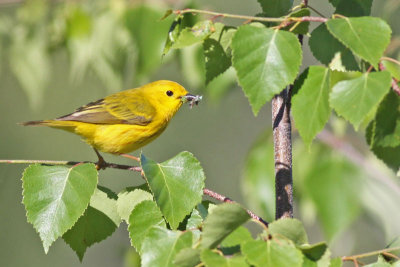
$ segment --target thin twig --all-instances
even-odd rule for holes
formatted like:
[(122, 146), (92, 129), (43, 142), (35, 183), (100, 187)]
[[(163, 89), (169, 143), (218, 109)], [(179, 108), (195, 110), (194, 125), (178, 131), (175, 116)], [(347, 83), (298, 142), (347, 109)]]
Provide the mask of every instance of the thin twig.
[(398, 260), (400, 260), (400, 256), (399, 258), (398, 256), (388, 252), (382, 252), (382, 253), (384, 256)]
[[(34, 164), (55, 165), (75, 165), (83, 163), (91, 163), (96, 165), (97, 163), (98, 162), (82, 161), (64, 161), (42, 160), (0, 160), (0, 163), (15, 164)], [(140, 172), (142, 171), (141, 167), (136, 166), (124, 165), (112, 163), (104, 162), (103, 168), (110, 168)]]
[[(205, 188), (203, 191), (204, 195), (206, 195), (222, 202), (233, 203), (235, 202), (229, 198), (225, 196)], [(251, 218), (261, 223), (266, 227), (268, 227), (268, 222), (267, 222), (260, 217), (255, 214), (251, 211), (250, 210), (246, 210), (248, 214), (249, 214)]]
[(322, 17), (326, 18), (325, 17), (327, 16), (325, 16), (317, 10), (311, 6), (309, 5), (307, 5), (307, 7)]
[(400, 246), (397, 247), (389, 248), (365, 253), (349, 256), (344, 256), (342, 257), (342, 261), (356, 261), (361, 258), (364, 258), (373, 256), (385, 253), (389, 253), (393, 251), (400, 250)]
[[(13, 164), (33, 164), (56, 165), (75, 165), (85, 163), (91, 163), (96, 165), (96, 162), (84, 161), (78, 162), (80, 161), (64, 161), (42, 160), (16, 160), (12, 159), (12, 160), (7, 159), (5, 160), (0, 160), (0, 163)], [(117, 164), (113, 163), (103, 162), (101, 167), (103, 168), (101, 169), (110, 168), (116, 169), (127, 170), (142, 173), (142, 168), (138, 166), (133, 166)], [(229, 198), (224, 196), (209, 189), (205, 188), (203, 190), (204, 195), (206, 195), (222, 202), (235, 202)], [(268, 222), (267, 222), (249, 210), (246, 210), (251, 217), (253, 219), (262, 224), (263, 226), (268, 227)]]
[(225, 18), (232, 18), (252, 21), (273, 22), (295, 21), (299, 21), (318, 22), (325, 22), (329, 19), (318, 17), (313, 17), (309, 16), (301, 17), (288, 17), (284, 18), (264, 17), (259, 17), (242, 15), (223, 13), (211, 11), (195, 9), (185, 9), (181, 10), (175, 10), (174, 13), (178, 15), (181, 14), (190, 13), (207, 14), (205, 15), (217, 16)]

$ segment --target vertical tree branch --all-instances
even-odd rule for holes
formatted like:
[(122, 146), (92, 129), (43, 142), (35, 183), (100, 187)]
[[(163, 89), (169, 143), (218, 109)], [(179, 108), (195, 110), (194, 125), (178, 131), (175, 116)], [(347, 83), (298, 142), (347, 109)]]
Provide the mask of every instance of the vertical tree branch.
[[(275, 219), (286, 218), (293, 218), (293, 188), (292, 165), (292, 150), (291, 127), (290, 113), (292, 85), (273, 98), (272, 101), (272, 119), (273, 125), (274, 147), (275, 177), (275, 184), (276, 204)], [(298, 35), (299, 42), (303, 45), (303, 35)], [(302, 0), (302, 4), (306, 7), (308, 6), (308, 0)]]
[(272, 119), (273, 125), (274, 147), (275, 174), (276, 208), (275, 217), (276, 219), (293, 217), (293, 191), (292, 168), (292, 149), (291, 132), (290, 109), (290, 99), (289, 90), (285, 89), (280, 94), (275, 96), (272, 101)]

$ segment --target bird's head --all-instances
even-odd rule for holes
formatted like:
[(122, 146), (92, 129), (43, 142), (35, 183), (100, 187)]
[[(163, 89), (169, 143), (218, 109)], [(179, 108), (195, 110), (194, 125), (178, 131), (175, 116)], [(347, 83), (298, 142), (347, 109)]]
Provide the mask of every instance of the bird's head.
[(166, 80), (159, 80), (146, 85), (148, 91), (153, 99), (158, 102), (159, 106), (164, 112), (169, 113), (171, 117), (176, 113), (183, 103), (189, 102), (191, 107), (195, 104), (197, 105), (200, 100), (201, 100), (201, 96), (189, 94), (185, 88), (179, 84), (175, 82)]

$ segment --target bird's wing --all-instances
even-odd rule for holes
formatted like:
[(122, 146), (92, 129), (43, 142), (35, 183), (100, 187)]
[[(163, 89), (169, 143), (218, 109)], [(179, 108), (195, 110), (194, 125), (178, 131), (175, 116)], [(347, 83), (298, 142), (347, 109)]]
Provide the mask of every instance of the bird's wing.
[(105, 98), (88, 104), (79, 108), (73, 113), (57, 118), (57, 120), (70, 121), (76, 121), (97, 124), (121, 124), (144, 125), (150, 124), (156, 114), (156, 110), (146, 99), (142, 94), (127, 94), (123, 92), (118, 94), (109, 96)]

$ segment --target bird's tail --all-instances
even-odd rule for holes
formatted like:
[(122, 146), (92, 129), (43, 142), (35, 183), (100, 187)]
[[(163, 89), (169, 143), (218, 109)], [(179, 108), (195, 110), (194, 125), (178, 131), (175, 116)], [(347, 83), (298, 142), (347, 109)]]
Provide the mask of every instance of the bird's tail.
[(41, 120), (37, 121), (30, 121), (19, 123), (20, 125), (27, 126), (55, 126), (55, 121), (53, 120)]
[(43, 120), (39, 121), (30, 121), (19, 123), (18, 124), (25, 126), (39, 126), (46, 125), (45, 121), (41, 121)]
[(69, 121), (50, 120), (41, 120), (37, 121), (30, 121), (19, 123), (20, 125), (27, 126), (45, 126), (62, 129), (67, 130), (72, 130), (70, 129), (71, 127), (73, 128), (76, 126), (73, 122)]
[(42, 120), (38, 121), (31, 121), (17, 123), (20, 125), (25, 126), (41, 126), (46, 125), (44, 121)]

